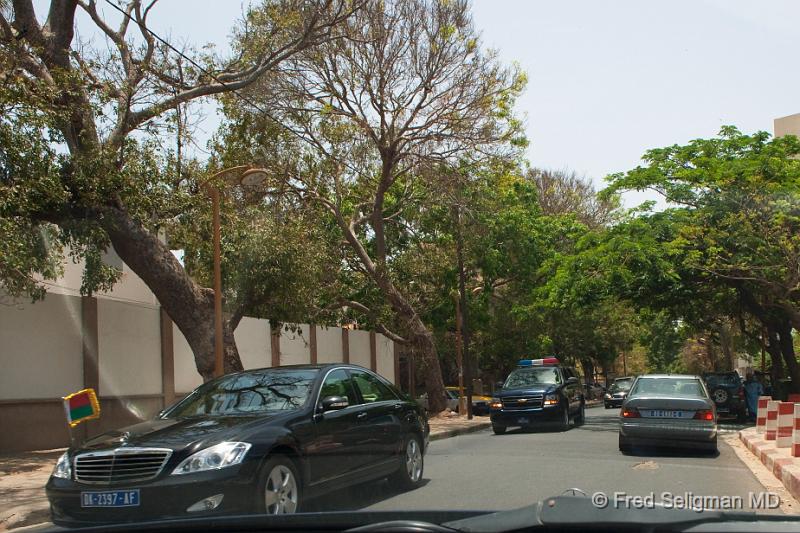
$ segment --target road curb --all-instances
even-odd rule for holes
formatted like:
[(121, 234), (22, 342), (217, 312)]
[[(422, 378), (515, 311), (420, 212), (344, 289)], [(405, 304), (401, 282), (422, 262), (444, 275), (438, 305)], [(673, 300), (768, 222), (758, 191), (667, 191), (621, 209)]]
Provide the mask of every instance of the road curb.
[(740, 431), (738, 436), (745, 446), (784, 486), (793, 497), (800, 500), (800, 463), (799, 459), (792, 457), (787, 448), (776, 448), (774, 442), (764, 440), (762, 436), (756, 432), (755, 427), (747, 430)]
[(434, 441), (479, 431), (490, 428), (491, 426), (491, 422), (481, 422), (481, 423), (466, 427), (447, 429), (430, 435), (430, 441)]

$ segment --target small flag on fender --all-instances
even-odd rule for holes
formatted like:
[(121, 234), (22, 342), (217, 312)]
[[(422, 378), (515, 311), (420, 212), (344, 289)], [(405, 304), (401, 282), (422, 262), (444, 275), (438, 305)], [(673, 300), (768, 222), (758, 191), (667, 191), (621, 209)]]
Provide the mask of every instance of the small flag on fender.
[(100, 408), (95, 391), (90, 388), (78, 391), (63, 398), (66, 415), (70, 427), (75, 427), (80, 423), (88, 420), (100, 418)]

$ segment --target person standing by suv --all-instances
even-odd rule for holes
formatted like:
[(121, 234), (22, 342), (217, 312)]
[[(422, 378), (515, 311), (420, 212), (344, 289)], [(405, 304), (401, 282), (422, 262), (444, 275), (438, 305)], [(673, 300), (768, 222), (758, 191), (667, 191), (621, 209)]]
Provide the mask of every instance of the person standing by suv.
[(761, 383), (755, 379), (753, 372), (749, 371), (747, 374), (744, 386), (746, 403), (748, 412), (748, 419), (752, 421), (756, 420), (757, 414), (757, 409), (758, 397), (764, 394), (764, 389)]

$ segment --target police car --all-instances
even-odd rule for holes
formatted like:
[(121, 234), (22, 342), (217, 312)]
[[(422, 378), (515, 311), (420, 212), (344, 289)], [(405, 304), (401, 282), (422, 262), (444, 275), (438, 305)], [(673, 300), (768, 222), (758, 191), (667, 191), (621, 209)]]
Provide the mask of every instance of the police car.
[(517, 427), (528, 428), (543, 422), (556, 423), (561, 430), (567, 430), (573, 420), (577, 426), (585, 421), (585, 400), (579, 376), (575, 370), (561, 365), (558, 359), (553, 357), (538, 359), (524, 359), (519, 361), (517, 369), (511, 372), (503, 384), (501, 389), (495, 392), (490, 405), (490, 416), (494, 434), (503, 434), (508, 427)]

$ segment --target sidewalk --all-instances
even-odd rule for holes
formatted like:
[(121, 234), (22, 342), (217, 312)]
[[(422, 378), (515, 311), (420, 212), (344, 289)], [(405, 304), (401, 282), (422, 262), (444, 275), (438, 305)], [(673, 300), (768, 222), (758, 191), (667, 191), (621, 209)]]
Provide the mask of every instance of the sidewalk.
[(50, 517), (49, 508), (45, 494), (44, 487), (52, 471), (56, 461), (64, 450), (47, 450), (0, 455), (0, 499), (3, 503), (0, 507), (0, 531), (41, 523), (48, 522)]
[(790, 448), (777, 448), (775, 442), (765, 440), (764, 434), (757, 433), (755, 427), (739, 431), (739, 438), (761, 463), (779, 480), (794, 498), (800, 500), (800, 458), (791, 456)]
[(473, 432), (491, 427), (491, 423), (488, 416), (474, 416), (472, 420), (468, 420), (466, 416), (458, 415), (454, 413), (450, 416), (443, 415), (429, 418), (430, 434), (430, 440), (433, 441)]

